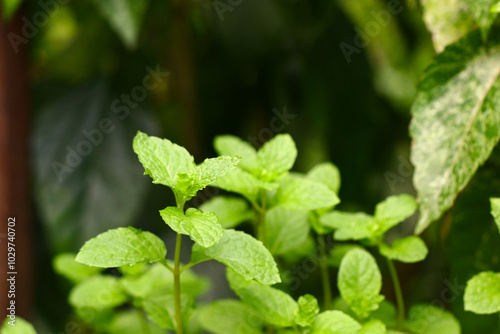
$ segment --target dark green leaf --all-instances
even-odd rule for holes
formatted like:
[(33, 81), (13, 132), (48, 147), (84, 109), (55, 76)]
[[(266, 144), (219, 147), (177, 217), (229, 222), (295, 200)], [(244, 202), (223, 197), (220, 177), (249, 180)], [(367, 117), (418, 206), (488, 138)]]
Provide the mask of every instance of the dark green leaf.
[(141, 174), (143, 169), (133, 152), (131, 144), (138, 128), (145, 128), (149, 121), (147, 114), (139, 105), (129, 114), (112, 112), (110, 106), (119, 95), (115, 95), (110, 92), (106, 83), (94, 82), (73, 90), (41, 109), (35, 123), (33, 137), (34, 188), (37, 205), (54, 253), (75, 251), (87, 240), (104, 231), (121, 226), (132, 225), (144, 199), (147, 181)]

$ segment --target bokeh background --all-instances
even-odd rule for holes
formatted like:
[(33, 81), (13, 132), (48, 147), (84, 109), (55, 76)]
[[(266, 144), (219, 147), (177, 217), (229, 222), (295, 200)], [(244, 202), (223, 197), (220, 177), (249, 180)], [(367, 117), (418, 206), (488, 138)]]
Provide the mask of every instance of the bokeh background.
[[(339, 209), (372, 212), (375, 204), (389, 195), (413, 191), (409, 134), (410, 110), (420, 76), (435, 54), (430, 36), (422, 20), (422, 10), (417, 0), (309, 0), (251, 0), (91, 1), (46, 0), (24, 1), (14, 15), (3, 0), (0, 54), (0, 94), (2, 149), (2, 213), (17, 218), (19, 314), (33, 321), (40, 333), (60, 333), (72, 312), (66, 300), (70, 285), (52, 270), (52, 258), (60, 252), (76, 252), (86, 240), (107, 229), (130, 225), (156, 232), (168, 241), (171, 235), (157, 212), (175, 201), (167, 188), (150, 183), (132, 150), (132, 140), (137, 130), (169, 139), (188, 148), (198, 162), (216, 155), (211, 142), (217, 134), (236, 134), (258, 146), (278, 132), (291, 133), (300, 151), (294, 170), (305, 172), (318, 162), (331, 161), (339, 167), (342, 177)], [(456, 313), (466, 331), (471, 322), (497, 322), (497, 318), (468, 318), (461, 304), (466, 265), (478, 260), (464, 244), (463, 240), (490, 250), (496, 246), (483, 240), (490, 225), (480, 225), (481, 216), (490, 223), (489, 209), (472, 206), (476, 212), (449, 213), (441, 224), (431, 227), (424, 235), (432, 253), (424, 263), (399, 267), (408, 301), (434, 302)], [(474, 202), (476, 191), (491, 192), (495, 186), (489, 175), (500, 163), (496, 152), (458, 200)], [(217, 280), (207, 299), (227, 294), (218, 266), (200, 269)], [(216, 192), (208, 189), (190, 204), (198, 205)], [(410, 233), (412, 221), (392, 233)], [(315, 285), (306, 283), (297, 294), (316, 289)], [(459, 215), (453, 229), (446, 222), (454, 214)], [(478, 221), (474, 230), (462, 223), (468, 219)], [(488, 270), (499, 263), (484, 256)], [(383, 294), (393, 298), (389, 281)]]

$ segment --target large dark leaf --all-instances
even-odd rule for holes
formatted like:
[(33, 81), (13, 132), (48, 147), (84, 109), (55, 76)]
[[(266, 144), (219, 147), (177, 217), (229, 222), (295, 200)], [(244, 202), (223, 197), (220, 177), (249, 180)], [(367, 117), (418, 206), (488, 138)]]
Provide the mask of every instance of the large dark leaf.
[[(145, 131), (149, 130), (146, 114), (137, 106), (126, 118), (124, 113), (113, 113), (111, 106), (114, 99), (121, 95), (110, 94), (107, 84), (100, 81), (77, 88), (41, 110), (36, 121), (32, 140), (35, 183), (35, 198), (49, 237), (52, 250), (56, 252), (77, 250), (86, 240), (108, 229), (131, 224), (139, 209), (148, 179), (142, 176), (143, 170), (132, 149), (132, 140), (138, 129)], [(85, 132), (93, 134), (93, 143), (86, 137)], [(111, 129), (105, 134), (102, 129)]]

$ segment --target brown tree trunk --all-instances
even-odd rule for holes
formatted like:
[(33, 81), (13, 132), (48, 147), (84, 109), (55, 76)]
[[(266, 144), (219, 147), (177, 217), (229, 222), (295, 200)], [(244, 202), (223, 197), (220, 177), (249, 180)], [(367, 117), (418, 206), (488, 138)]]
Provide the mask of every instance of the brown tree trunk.
[[(29, 318), (32, 298), (33, 269), (32, 252), (32, 224), (30, 211), (28, 146), (29, 126), (28, 91), (26, 47), (30, 41), (13, 46), (9, 38), (15, 34), (22, 38), (22, 14), (20, 12), (8, 23), (0, 22), (0, 192), (0, 316), (2, 321), (7, 313), (7, 308), (14, 299), (16, 315)], [(8, 225), (9, 217), (15, 219), (15, 262), (14, 267), (9, 268), (8, 257)], [(6, 279), (15, 275), (15, 297), (9, 298), (8, 294), (11, 286)], [(0, 18), (3, 10), (0, 5)], [(7, 274), (12, 271), (17, 274)]]
[(180, 108), (183, 138), (183, 144), (195, 157), (199, 157), (201, 153), (199, 138), (202, 137), (199, 116), (199, 107), (197, 98), (196, 85), (195, 61), (192, 46), (191, 29), (189, 21), (189, 1), (181, 0), (173, 0), (171, 3), (172, 16), (170, 22), (170, 40), (169, 51), (170, 69), (173, 79), (173, 85)]

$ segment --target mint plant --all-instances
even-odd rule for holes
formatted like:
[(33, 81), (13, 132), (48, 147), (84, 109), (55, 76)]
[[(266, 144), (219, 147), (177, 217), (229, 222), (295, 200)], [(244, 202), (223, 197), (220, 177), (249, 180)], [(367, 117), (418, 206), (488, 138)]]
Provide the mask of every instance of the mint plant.
[[(54, 259), (54, 269), (74, 284), (68, 299), (76, 314), (89, 328), (106, 333), (161, 333), (166, 329), (181, 333), (197, 333), (202, 329), (218, 334), (239, 333), (367, 334), (385, 333), (440, 334), (444, 327), (449, 334), (461, 333), (460, 325), (450, 313), (431, 305), (414, 305), (407, 311), (394, 261), (413, 263), (425, 260), (428, 250), (423, 240), (415, 234), (387, 242), (387, 232), (414, 214), (418, 204), (412, 196), (405, 194), (390, 197), (377, 205), (373, 214), (337, 211), (335, 207), (339, 203), (340, 173), (333, 163), (321, 163), (305, 174), (291, 171), (297, 155), (295, 143), (288, 134), (277, 135), (258, 150), (235, 136), (218, 136), (213, 143), (220, 156), (196, 165), (192, 156), (183, 148), (167, 140), (149, 136), (139, 131), (134, 140), (134, 150), (153, 182), (171, 187), (177, 203), (158, 212), (164, 221), (177, 235), (174, 255), (168, 260), (165, 243), (154, 234), (131, 227), (123, 227), (107, 231), (86, 242), (77, 254), (62, 254)], [(279, 273), (308, 256), (317, 256), (323, 293), (321, 308), (317, 297), (307, 293), (294, 300), (291, 294), (290, 280)], [(226, 265), (229, 285), (239, 298), (218, 300), (206, 305), (197, 303), (197, 299), (206, 292), (210, 284), (206, 279), (194, 273), (191, 267), (208, 260), (216, 260)], [(226, 195), (214, 197), (197, 208), (185, 208), (186, 203), (208, 184), (242, 196), (238, 197)], [(384, 259), (395, 290), (397, 309), (381, 293), (384, 280), (378, 262), (380, 258)], [(180, 257), (183, 235), (189, 236), (194, 243), (189, 264), (181, 264)], [(257, 238), (236, 229), (243, 222), (251, 222)], [(330, 275), (331, 270), (338, 270), (336, 283), (339, 295), (335, 298)], [(327, 245), (326, 238), (329, 234), (338, 242), (333, 247)], [(118, 275), (108, 272), (116, 267)]]
[[(195, 296), (186, 288), (182, 288), (181, 275), (187, 273), (189, 268), (203, 261), (214, 259), (223, 263), (248, 279), (252, 279), (265, 284), (272, 284), (280, 281), (276, 264), (267, 249), (259, 242), (243, 232), (223, 229), (214, 213), (206, 212), (193, 208), (185, 209), (185, 203), (199, 191), (234, 169), (241, 158), (225, 156), (206, 160), (201, 165), (196, 165), (192, 156), (183, 148), (167, 140), (151, 137), (139, 132), (134, 140), (134, 149), (145, 169), (145, 173), (153, 179), (153, 183), (162, 184), (171, 188), (175, 195), (176, 205), (160, 211), (160, 215), (168, 226), (177, 233), (174, 260), (166, 260), (166, 247), (162, 240), (153, 234), (130, 227), (111, 230), (101, 234), (85, 243), (76, 256), (76, 261), (89, 266), (104, 268), (125, 268), (146, 263), (154, 263), (137, 272), (124, 269), (122, 279), (107, 275), (94, 275), (75, 286), (70, 296), (70, 303), (79, 308), (88, 307), (107, 311), (128, 301), (144, 311), (153, 322), (162, 328), (175, 329), (177, 333), (183, 333), (189, 320)], [(171, 272), (173, 277), (170, 281), (172, 286), (159, 290), (144, 291), (132, 282), (138, 280), (144, 282), (155, 280), (154, 276), (147, 278), (153, 271), (158, 274), (158, 265)], [(180, 264), (182, 235), (187, 235), (195, 242), (191, 262), (185, 265)], [(90, 291), (106, 291), (107, 295), (104, 299), (94, 298)]]

